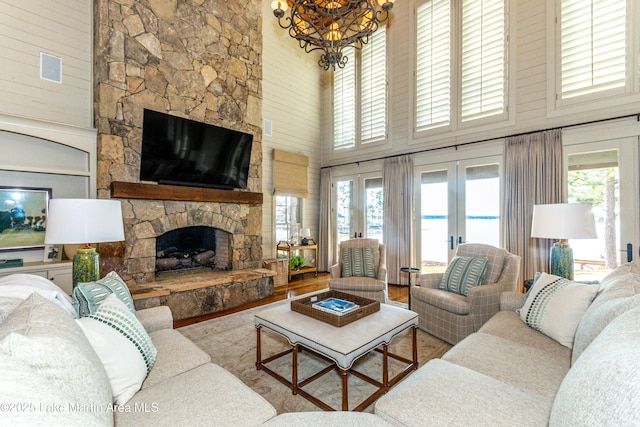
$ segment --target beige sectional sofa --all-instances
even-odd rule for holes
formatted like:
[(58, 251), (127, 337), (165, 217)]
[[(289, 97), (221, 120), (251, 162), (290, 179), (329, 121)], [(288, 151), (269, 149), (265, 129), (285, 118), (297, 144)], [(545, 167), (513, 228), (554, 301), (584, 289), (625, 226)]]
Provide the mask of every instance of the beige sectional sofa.
[(640, 426), (640, 263), (622, 265), (603, 279), (599, 286), (596, 296), (579, 320), (572, 349), (533, 329), (523, 322), (516, 310), (523, 305), (524, 295), (510, 292), (502, 294), (500, 311), (481, 328), (456, 345), (440, 359), (431, 360), (376, 402), (375, 414), (395, 425), (509, 426), (516, 425), (539, 426)]
[(272, 405), (226, 370), (212, 363), (209, 356), (174, 328), (170, 310), (166, 306), (137, 311), (138, 318), (148, 333), (157, 351), (156, 361), (138, 392), (123, 405), (114, 406), (109, 380), (101, 362), (73, 317), (58, 305), (46, 298), (35, 293), (25, 299), (0, 298), (0, 425), (49, 426), (215, 426), (256, 426), (274, 417), (276, 412)]

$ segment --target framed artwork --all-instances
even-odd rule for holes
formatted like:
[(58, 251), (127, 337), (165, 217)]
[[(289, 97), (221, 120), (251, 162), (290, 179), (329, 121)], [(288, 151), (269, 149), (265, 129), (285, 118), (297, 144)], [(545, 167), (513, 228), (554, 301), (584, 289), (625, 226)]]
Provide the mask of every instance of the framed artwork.
[(0, 187), (0, 250), (32, 249), (44, 247), (48, 202), (52, 195), (52, 190), (47, 188)]
[(45, 245), (44, 256), (44, 262), (60, 262), (62, 258), (62, 245), (53, 245), (47, 244), (49, 245)]

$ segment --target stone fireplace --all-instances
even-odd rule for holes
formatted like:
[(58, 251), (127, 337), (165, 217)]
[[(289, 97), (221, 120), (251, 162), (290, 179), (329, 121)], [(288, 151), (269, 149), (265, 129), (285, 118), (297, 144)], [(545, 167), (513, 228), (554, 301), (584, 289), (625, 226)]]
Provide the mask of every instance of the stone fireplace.
[(170, 231), (161, 235), (156, 238), (156, 254), (155, 269), (156, 277), (176, 272), (195, 271), (225, 271), (231, 269), (230, 256), (230, 236), (226, 231), (206, 226), (191, 226)]

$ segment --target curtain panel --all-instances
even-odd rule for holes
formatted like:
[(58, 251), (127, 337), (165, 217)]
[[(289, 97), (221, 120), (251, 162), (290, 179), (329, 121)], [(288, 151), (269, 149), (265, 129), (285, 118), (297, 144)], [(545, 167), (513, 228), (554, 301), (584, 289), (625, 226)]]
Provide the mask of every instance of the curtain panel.
[(541, 239), (531, 238), (531, 230), (533, 206), (537, 204), (564, 203), (566, 198), (563, 182), (563, 166), (562, 133), (560, 129), (508, 137), (505, 144), (505, 199), (503, 212), (505, 236), (505, 249), (522, 257), (521, 277), (518, 286), (522, 291), (524, 280), (532, 279), (536, 272), (549, 272), (550, 249), (554, 242), (550, 239)]
[(333, 210), (331, 193), (332, 177), (332, 173), (331, 169), (322, 169), (320, 176), (320, 203), (319, 222), (318, 245), (319, 249), (318, 254), (318, 271), (326, 272), (335, 261), (334, 257), (333, 226), (334, 228), (332, 212)]
[(385, 159), (383, 165), (383, 211), (384, 219), (383, 240), (386, 247), (386, 261), (388, 276), (388, 284), (408, 284), (408, 277), (401, 277), (400, 268), (412, 266), (411, 252), (413, 243), (413, 236), (414, 186), (414, 165), (413, 156), (409, 155)]

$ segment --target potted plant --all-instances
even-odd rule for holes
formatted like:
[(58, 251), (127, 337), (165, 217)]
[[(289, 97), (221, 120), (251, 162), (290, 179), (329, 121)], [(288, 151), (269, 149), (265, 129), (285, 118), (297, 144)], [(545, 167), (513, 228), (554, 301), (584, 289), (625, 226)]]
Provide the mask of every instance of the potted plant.
[(306, 265), (306, 261), (304, 257), (300, 255), (295, 255), (291, 257), (289, 261), (291, 271), (292, 270), (298, 270)]

